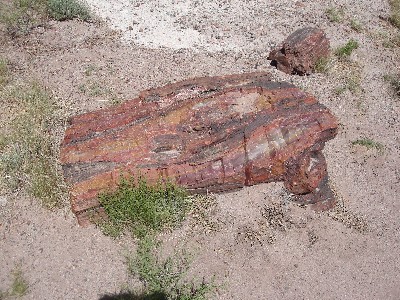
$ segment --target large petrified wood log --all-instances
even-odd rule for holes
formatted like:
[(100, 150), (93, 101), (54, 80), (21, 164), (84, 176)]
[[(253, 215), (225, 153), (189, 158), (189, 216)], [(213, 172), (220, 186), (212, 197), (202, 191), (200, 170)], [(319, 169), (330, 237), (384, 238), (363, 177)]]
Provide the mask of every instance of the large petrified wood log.
[(321, 59), (328, 57), (330, 52), (330, 43), (323, 31), (315, 28), (307, 27), (306, 28), (298, 29), (290, 35), (287, 38), (280, 46), (270, 52), (269, 58), (277, 67), (281, 71), (290, 74), (294, 74), (303, 75), (310, 74), (314, 71), (316, 63)]
[(117, 106), (80, 115), (72, 118), (61, 147), (61, 158), (65, 179), (70, 185), (71, 203), (80, 223), (85, 223), (89, 211), (100, 207), (96, 196), (99, 192), (116, 186), (123, 174), (142, 175), (151, 183), (163, 178), (168, 178), (196, 193), (225, 191), (264, 182), (284, 181), (286, 187), (293, 193), (306, 195), (301, 201), (308, 203), (333, 199), (327, 186), (326, 163), (321, 152), (325, 142), (335, 136), (337, 131), (337, 122), (334, 116), (312, 96), (287, 83), (270, 81), (270, 75), (263, 73), (247, 74), (193, 79), (142, 92), (138, 98)]

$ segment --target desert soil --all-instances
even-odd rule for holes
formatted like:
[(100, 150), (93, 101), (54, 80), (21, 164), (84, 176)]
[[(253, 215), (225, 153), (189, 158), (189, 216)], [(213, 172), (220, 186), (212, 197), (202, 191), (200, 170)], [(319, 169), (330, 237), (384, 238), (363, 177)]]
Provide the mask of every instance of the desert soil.
[[(12, 39), (2, 31), (0, 38), (0, 55), (8, 60), (19, 80), (38, 82), (53, 92), (67, 117), (134, 98), (140, 91), (190, 77), (261, 71), (271, 72), (275, 80), (289, 81), (313, 94), (339, 118), (340, 126), (338, 136), (327, 144), (324, 152), (327, 159), (330, 181), (336, 192), (339, 204), (333, 211), (318, 213), (291, 202), (281, 183), (264, 184), (217, 196), (215, 202), (204, 205), (207, 215), (202, 218), (189, 218), (180, 229), (162, 235), (165, 246), (184, 246), (195, 255), (188, 275), (208, 281), (214, 276), (219, 287), (209, 299), (400, 299), (400, 101), (382, 76), (400, 71), (400, 48), (382, 46), (397, 30), (388, 23), (389, 7), (387, 1), (357, 0), (297, 1), (288, 0), (276, 1), (237, 0), (227, 1), (166, 0), (130, 1), (126, 0), (102, 1), (87, 0), (100, 21), (86, 23), (78, 21), (50, 22), (49, 26), (36, 28), (29, 35)], [(41, 207), (39, 202), (21, 193), (1, 195), (0, 208), (0, 291), (8, 290), (12, 280), (11, 271), (19, 264), (29, 284), (29, 291), (22, 299), (99, 299), (101, 295), (117, 292), (134, 280), (128, 275), (124, 254), (135, 247), (135, 241), (126, 236), (115, 240), (105, 236), (94, 226), (86, 228), (79, 227), (66, 202), (64, 209), (49, 211)], [(293, 31), (304, 26), (315, 26), (325, 31), (334, 49), (354, 38), (360, 44), (347, 61), (333, 60), (327, 73), (301, 77), (288, 75), (275, 70), (267, 59), (269, 51)], [(356, 139), (369, 138), (383, 145), (384, 151), (352, 144)], [(345, 16), (338, 22), (331, 22), (324, 11), (333, 7), (343, 9)], [(351, 20), (357, 20), (361, 25), (360, 32), (351, 28)], [(356, 88), (339, 90), (353, 79)], [(62, 139), (63, 128), (58, 128), (58, 140)]]

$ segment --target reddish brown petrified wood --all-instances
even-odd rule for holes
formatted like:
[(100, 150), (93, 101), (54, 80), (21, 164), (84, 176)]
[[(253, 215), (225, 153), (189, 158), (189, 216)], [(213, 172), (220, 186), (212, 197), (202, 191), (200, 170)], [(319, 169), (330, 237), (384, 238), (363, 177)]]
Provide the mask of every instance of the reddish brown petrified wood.
[(72, 117), (61, 147), (61, 160), (66, 181), (70, 184), (70, 190), (72, 209), (82, 224), (86, 222), (89, 211), (100, 208), (96, 195), (101, 191), (115, 187), (123, 174), (143, 175), (151, 184), (162, 178), (167, 178), (195, 193), (226, 191), (264, 182), (284, 181), (286, 187), (293, 193), (307, 196), (299, 200), (306, 203), (327, 202), (332, 195), (326, 192), (327, 198), (321, 193), (327, 185), (326, 163), (321, 152), (325, 142), (336, 135), (337, 122), (334, 116), (312, 96), (287, 83), (271, 81), (267, 73), (253, 73), (247, 74), (193, 79), (142, 92), (138, 98), (116, 106)]
[(307, 27), (295, 31), (290, 35), (287, 38), (280, 46), (270, 52), (269, 57), (280, 71), (290, 74), (294, 74), (303, 75), (310, 74), (314, 71), (316, 63), (320, 60), (329, 56), (330, 48), (330, 43), (323, 31), (315, 28)]

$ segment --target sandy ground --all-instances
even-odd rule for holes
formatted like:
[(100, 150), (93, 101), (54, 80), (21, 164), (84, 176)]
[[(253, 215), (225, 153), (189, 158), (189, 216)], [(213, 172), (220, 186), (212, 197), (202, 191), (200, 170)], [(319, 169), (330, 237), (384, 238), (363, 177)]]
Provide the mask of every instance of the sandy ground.
[[(339, 135), (327, 144), (325, 150), (331, 182), (339, 199), (339, 206), (332, 212), (317, 213), (292, 203), (280, 183), (265, 184), (218, 196), (206, 220), (188, 220), (181, 228), (162, 237), (166, 246), (186, 247), (196, 255), (189, 274), (196, 278), (210, 279), (214, 275), (219, 287), (211, 299), (400, 299), (400, 137), (400, 102), (382, 76), (400, 71), (400, 48), (383, 48), (384, 42), (397, 32), (388, 23), (389, 7), (386, 1), (359, 0), (317, 1), (214, 1), (179, 0), (147, 1), (87, 1), (93, 9), (105, 22), (83, 23), (78, 21), (52, 22), (45, 28), (37, 28), (28, 36), (10, 40), (2, 32), (0, 38), (0, 55), (10, 61), (16, 74), (23, 80), (36, 80), (53, 91), (67, 115), (73, 115), (134, 98), (139, 91), (189, 77), (230, 74), (251, 71), (270, 71), (276, 80), (290, 81), (318, 97), (340, 120)], [(129, 237), (113, 240), (105, 236), (95, 227), (79, 228), (68, 207), (52, 212), (41, 208), (38, 202), (22, 194), (0, 196), (0, 290), (6, 290), (11, 282), (10, 272), (19, 264), (30, 285), (28, 294), (22, 299), (98, 299), (103, 294), (117, 292), (133, 279), (128, 276), (123, 253), (135, 246)], [(360, 45), (351, 56), (352, 63), (333, 61), (328, 74), (316, 74), (306, 77), (290, 76), (275, 70), (267, 59), (270, 49), (294, 30), (306, 26), (315, 26), (326, 31), (333, 49), (354, 38)], [(383, 152), (361, 146), (353, 146), (351, 142), (364, 136), (385, 145)], [(329, 22), (324, 11), (330, 7), (343, 8), (346, 17), (338, 23)], [(350, 77), (359, 81), (355, 90), (337, 93), (337, 89), (347, 84)], [(350, 28), (351, 19), (360, 21), (360, 33)], [(268, 213), (275, 209), (279, 212), (272, 223)]]

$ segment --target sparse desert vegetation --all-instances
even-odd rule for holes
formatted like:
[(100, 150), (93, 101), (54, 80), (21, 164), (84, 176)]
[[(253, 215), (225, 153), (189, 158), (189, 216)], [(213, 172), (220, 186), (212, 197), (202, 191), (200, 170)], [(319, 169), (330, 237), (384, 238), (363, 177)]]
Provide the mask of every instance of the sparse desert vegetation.
[(9, 107), (14, 111), (7, 124), (3, 124), (1, 136), (0, 171), (2, 175), (0, 186), (3, 191), (9, 191), (13, 192), (22, 188), (36, 198), (40, 200), (43, 205), (49, 208), (58, 207), (65, 198), (65, 192), (63, 188), (63, 180), (58, 169), (56, 156), (57, 148), (51, 129), (57, 122), (61, 122), (57, 117), (57, 106), (51, 95), (36, 83), (25, 85), (15, 85), (11, 84), (1, 94), (1, 101), (5, 107)]
[(60, 21), (70, 20), (76, 18), (77, 18), (83, 21), (87, 21), (91, 19), (89, 8), (82, 1), (76, 0), (47, 0), (46, 7), (47, 5), (47, 12), (51, 18)]
[(20, 264), (19, 264), (14, 267), (14, 268), (10, 275), (12, 280), (11, 285), (7, 291), (1, 291), (0, 289), (0, 300), (17, 299), (19, 299), (29, 293), (29, 284), (25, 278)]
[(78, 18), (84, 21), (90, 20), (91, 16), (88, 7), (83, 2), (76, 0), (14, 0), (12, 1), (4, 1), (0, 2), (0, 22), (4, 24), (9, 34), (14, 37), (28, 34), (33, 29), (37, 27), (44, 26), (49, 18), (52, 18), (59, 21), (72, 20), (70, 19)]
[(400, 1), (398, 0), (389, 0), (389, 3), (391, 7), (391, 14), (389, 19), (391, 23), (395, 26), (400, 29)]
[(105, 225), (115, 233), (120, 233), (124, 230), (129, 230), (136, 238), (142, 238), (149, 234), (154, 234), (168, 227), (172, 228), (182, 222), (188, 210), (188, 202), (186, 199), (187, 194), (185, 190), (169, 182), (164, 183), (160, 182), (154, 186), (147, 183), (145, 179), (139, 176), (136, 183), (134, 178), (122, 180), (118, 188), (115, 192), (105, 193), (99, 196), (100, 203), (105, 210), (108, 216), (108, 220)]
[(384, 78), (390, 85), (397, 96), (400, 96), (400, 74), (392, 74), (390, 75), (385, 75)]
[(369, 138), (362, 138), (351, 142), (352, 145), (358, 145), (366, 147), (368, 149), (374, 149), (381, 153), (383, 152), (385, 147), (380, 143), (373, 140)]
[(351, 19), (350, 22), (350, 27), (357, 32), (361, 32), (362, 30), (362, 26), (361, 22), (355, 19)]
[(8, 72), (9, 74), (7, 62), (4, 58), (0, 58), (0, 90), (7, 84), (8, 80)]
[(357, 49), (359, 45), (358, 46), (358, 42), (352, 39), (350, 39), (346, 44), (336, 49), (335, 54), (339, 59), (342, 59), (347, 58), (352, 54), (353, 50)]
[(320, 73), (328, 73), (331, 68), (332, 60), (330, 57), (325, 57), (318, 59), (314, 67), (315, 71), (315, 72)]
[(139, 294), (152, 299), (200, 300), (207, 299), (206, 295), (213, 289), (213, 285), (202, 280), (200, 282), (188, 281), (185, 277), (190, 265), (189, 254), (183, 250), (175, 253), (164, 259), (159, 259), (161, 244), (157, 237), (159, 233), (168, 229), (170, 230), (181, 224), (190, 208), (186, 191), (170, 182), (160, 182), (155, 185), (149, 185), (142, 176), (137, 178), (123, 179), (116, 191), (100, 194), (99, 199), (107, 214), (108, 220), (98, 223), (106, 235), (118, 236), (124, 230), (133, 234), (138, 240), (137, 250), (127, 256), (129, 272), (140, 279), (143, 283), (143, 290), (138, 293), (131, 290), (127, 291), (133, 296)]
[(341, 8), (331, 7), (326, 10), (325, 13), (328, 18), (330, 22), (337, 23), (343, 21), (343, 20), (345, 16), (345, 12), (343, 8)]
[(159, 259), (159, 255), (161, 244), (153, 237), (147, 236), (139, 241), (136, 253), (127, 257), (128, 261), (128, 268), (131, 274), (138, 276), (143, 281), (145, 288), (144, 295), (160, 295), (159, 299), (194, 300), (205, 300), (209, 298), (215, 287), (212, 283), (206, 283), (204, 279), (195, 279), (188, 281), (185, 277), (189, 269), (191, 259), (190, 254), (183, 251), (176, 252), (164, 259)]

